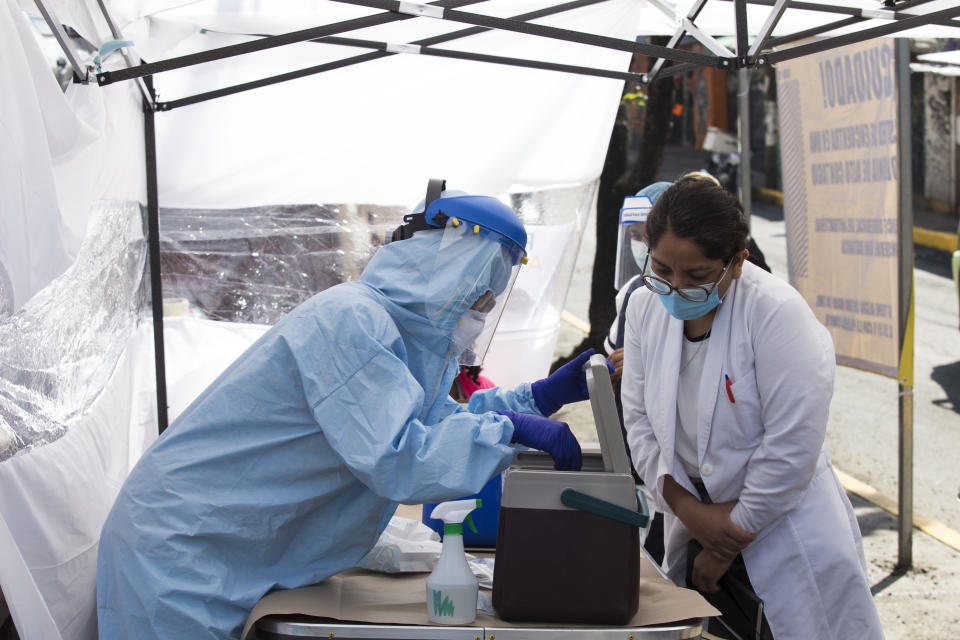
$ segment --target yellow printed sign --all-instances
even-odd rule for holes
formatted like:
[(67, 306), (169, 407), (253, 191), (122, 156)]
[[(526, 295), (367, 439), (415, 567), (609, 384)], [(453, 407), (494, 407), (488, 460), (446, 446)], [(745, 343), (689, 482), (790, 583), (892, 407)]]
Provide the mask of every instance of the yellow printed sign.
[(897, 91), (894, 42), (881, 38), (781, 63), (777, 67), (778, 102), (780, 117), (784, 204), (790, 282), (800, 291), (833, 338), (839, 363), (897, 377), (899, 347), (897, 298), (898, 288), (898, 217), (899, 213)]

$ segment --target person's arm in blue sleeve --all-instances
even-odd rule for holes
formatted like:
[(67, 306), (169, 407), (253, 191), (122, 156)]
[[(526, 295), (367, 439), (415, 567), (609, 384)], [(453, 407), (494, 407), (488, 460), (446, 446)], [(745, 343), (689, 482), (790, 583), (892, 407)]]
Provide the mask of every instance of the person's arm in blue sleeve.
[(542, 415), (537, 407), (532, 394), (531, 383), (522, 383), (512, 390), (508, 390), (497, 387), (475, 391), (470, 398), (467, 407), (468, 412), (483, 413), (489, 411), (499, 411), (503, 410), (535, 415)]
[(356, 477), (378, 495), (396, 502), (436, 502), (479, 492), (489, 479), (505, 469), (513, 459), (514, 449), (509, 445), (514, 433), (513, 423), (506, 417), (493, 412), (478, 414), (460, 411), (451, 413), (435, 424), (425, 424), (418, 418), (424, 403), (424, 392), (402, 361), (390, 349), (372, 342), (361, 354), (355, 348), (348, 356), (359, 361), (357, 368), (323, 396), (324, 385), (312, 385), (310, 375), (304, 375), (305, 393), (315, 418), (332, 448)]
[[(468, 405), (468, 411), (488, 411), (507, 410), (535, 415), (550, 416), (566, 404), (589, 399), (584, 365), (596, 351), (591, 347), (547, 377), (532, 383), (523, 383), (513, 391), (506, 391), (496, 388), (478, 391), (473, 394)], [(614, 371), (613, 364), (607, 362), (610, 373)]]

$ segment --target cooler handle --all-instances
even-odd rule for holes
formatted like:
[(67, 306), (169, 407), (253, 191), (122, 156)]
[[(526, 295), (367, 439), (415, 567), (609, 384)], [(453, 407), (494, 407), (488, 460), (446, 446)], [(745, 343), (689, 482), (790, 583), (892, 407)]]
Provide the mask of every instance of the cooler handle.
[(649, 520), (649, 515), (645, 500), (640, 506), (640, 511), (631, 510), (601, 499), (594, 497), (571, 488), (565, 488), (561, 493), (561, 501), (564, 505), (641, 528), (645, 528)]

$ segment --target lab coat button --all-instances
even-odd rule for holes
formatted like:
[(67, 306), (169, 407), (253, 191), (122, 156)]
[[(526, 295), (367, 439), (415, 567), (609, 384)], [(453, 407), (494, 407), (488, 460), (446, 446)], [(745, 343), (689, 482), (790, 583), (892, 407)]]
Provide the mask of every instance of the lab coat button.
[(708, 476), (712, 474), (713, 470), (711, 463), (705, 463), (700, 467), (701, 475), (704, 476)]

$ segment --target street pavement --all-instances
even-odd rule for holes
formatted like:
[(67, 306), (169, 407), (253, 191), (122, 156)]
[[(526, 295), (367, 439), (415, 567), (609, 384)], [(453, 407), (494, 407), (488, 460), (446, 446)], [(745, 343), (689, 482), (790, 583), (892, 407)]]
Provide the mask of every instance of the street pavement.
[[(949, 274), (949, 254), (917, 246), (915, 280), (916, 314), (914, 416), (914, 521), (938, 536), (913, 528), (912, 567), (907, 573), (896, 572), (898, 542), (897, 518), (883, 507), (895, 509), (898, 483), (898, 387), (894, 380), (846, 367), (838, 367), (827, 440), (834, 464), (845, 481), (863, 536), (869, 576), (887, 639), (941, 639), (960, 635), (960, 523), (960, 467), (957, 462), (960, 445), (960, 351), (957, 294)], [(786, 247), (782, 209), (772, 203), (753, 201), (752, 233), (776, 276), (787, 278)], [(596, 242), (593, 218), (588, 220), (564, 309), (584, 321), (588, 316), (591, 269)], [(554, 417), (567, 421), (582, 442), (595, 442), (597, 438), (588, 402), (567, 407)], [(698, 169), (699, 152), (670, 148), (665, 159), (662, 179), (673, 179), (684, 171)], [(556, 353), (568, 355), (585, 334), (570, 324), (562, 323)]]

